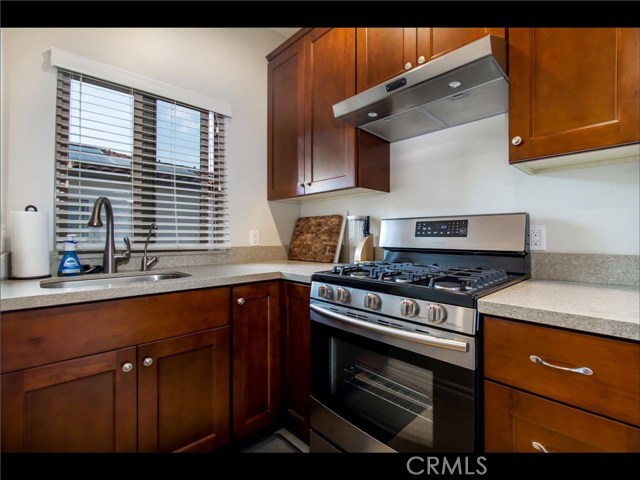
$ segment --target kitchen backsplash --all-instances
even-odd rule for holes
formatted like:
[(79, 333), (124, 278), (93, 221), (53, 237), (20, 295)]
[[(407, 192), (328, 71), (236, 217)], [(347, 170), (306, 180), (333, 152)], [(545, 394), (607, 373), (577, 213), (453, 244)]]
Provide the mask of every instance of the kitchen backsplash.
[[(538, 280), (548, 280), (580, 282), (627, 286), (640, 286), (640, 256), (636, 255), (581, 254), (565, 253), (531, 252), (531, 278)], [(384, 250), (379, 247), (374, 247), (375, 260), (382, 260), (384, 256)]]
[[(260, 262), (274, 260), (281, 261), (287, 259), (285, 247), (281, 246), (253, 246), (249, 247), (232, 247), (227, 250), (218, 252), (151, 252), (160, 257), (160, 261), (155, 265), (153, 269), (162, 269), (187, 266)], [(118, 265), (118, 272), (140, 270), (142, 253), (132, 253), (131, 259), (127, 263)], [(102, 264), (102, 253), (83, 254), (78, 252), (82, 264)], [(51, 253), (51, 271), (56, 272), (61, 257), (55, 252)]]
[(640, 286), (640, 256), (636, 255), (579, 254), (565, 253), (531, 252), (531, 275), (534, 280), (555, 280), (617, 285)]

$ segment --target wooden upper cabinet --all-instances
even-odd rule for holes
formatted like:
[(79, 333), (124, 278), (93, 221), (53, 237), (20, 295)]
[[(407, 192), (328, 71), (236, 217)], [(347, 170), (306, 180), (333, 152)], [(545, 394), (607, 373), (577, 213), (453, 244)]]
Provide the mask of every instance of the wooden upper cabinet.
[(335, 29), (315, 29), (307, 38), (305, 54), (307, 59), (305, 113), (307, 129), (305, 151), (305, 193), (309, 194), (346, 188), (355, 185), (356, 169), (355, 157), (356, 153), (356, 130), (333, 116), (333, 105), (355, 94), (355, 29), (337, 28)]
[(505, 28), (357, 28), (357, 91), (361, 92), (376, 85), (430, 61), (436, 58), (482, 37), (490, 34), (505, 37)]
[(509, 71), (510, 93), (509, 107), (510, 163), (593, 150), (640, 142), (640, 103), (639, 98), (640, 44), (640, 28), (514, 28), (509, 30)]
[(407, 63), (411, 64), (410, 69), (416, 66), (416, 28), (357, 28), (357, 91), (360, 92), (392, 78), (405, 72)]
[(268, 199), (288, 198), (304, 194), (304, 87), (304, 42), (298, 42), (289, 47), (271, 61), (268, 66), (268, 139)]
[(319, 28), (303, 32), (292, 40), (291, 44), (281, 47), (269, 55), (268, 136), (268, 200), (276, 200), (357, 188), (385, 192), (389, 192), (389, 143), (361, 131), (334, 117), (333, 105), (355, 94), (356, 74), (356, 34), (354, 28)]

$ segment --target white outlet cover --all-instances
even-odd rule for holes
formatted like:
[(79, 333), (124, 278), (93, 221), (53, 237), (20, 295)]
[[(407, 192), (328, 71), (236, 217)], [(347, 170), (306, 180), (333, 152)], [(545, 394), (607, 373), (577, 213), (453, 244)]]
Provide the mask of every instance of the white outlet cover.
[[(545, 225), (530, 225), (530, 250), (542, 251), (546, 249), (546, 230)], [(537, 233), (538, 240), (536, 243), (535, 239)]]

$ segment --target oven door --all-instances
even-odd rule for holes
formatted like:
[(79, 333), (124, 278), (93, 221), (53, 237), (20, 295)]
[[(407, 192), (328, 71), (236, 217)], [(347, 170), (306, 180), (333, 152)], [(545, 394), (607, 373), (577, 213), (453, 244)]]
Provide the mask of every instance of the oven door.
[(414, 339), (417, 334), (396, 331), (392, 328), (359, 322), (331, 310), (321, 302), (312, 302), (311, 319), (311, 428), (317, 438), (329, 442), (342, 451), (353, 452), (473, 452), (476, 445), (476, 400), (475, 349), (474, 338), (442, 332), (438, 337), (426, 334), (418, 340)]

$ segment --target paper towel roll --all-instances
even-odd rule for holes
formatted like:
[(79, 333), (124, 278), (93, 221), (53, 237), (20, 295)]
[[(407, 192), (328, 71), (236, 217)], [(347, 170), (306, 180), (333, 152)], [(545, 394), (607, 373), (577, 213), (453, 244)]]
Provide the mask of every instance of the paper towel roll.
[[(48, 213), (26, 210), (24, 211), (12, 211), (11, 251), (12, 277), (21, 279), (46, 277), (50, 275)], [(26, 208), (36, 208), (30, 206)]]

